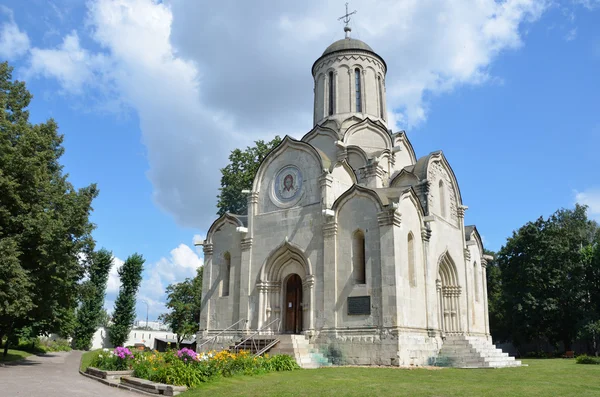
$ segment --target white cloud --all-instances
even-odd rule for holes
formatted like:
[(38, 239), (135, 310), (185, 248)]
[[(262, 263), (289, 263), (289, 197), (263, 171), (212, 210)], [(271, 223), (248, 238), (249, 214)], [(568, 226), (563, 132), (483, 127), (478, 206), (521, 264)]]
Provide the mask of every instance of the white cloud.
[[(247, 146), (252, 140), (287, 134), (299, 137), (311, 128), (313, 82), (309, 69), (326, 45), (343, 36), (341, 25), (335, 22), (343, 9), (338, 4), (309, 0), (305, 2), (239, 1), (225, 0), (212, 4), (209, 11), (201, 2), (174, 0), (167, 3), (150, 0), (93, 0), (88, 3), (87, 32), (102, 49), (99, 53), (83, 49), (75, 32), (69, 34), (58, 48), (32, 51), (31, 74), (54, 76), (68, 93), (89, 95), (89, 88), (104, 90), (102, 95), (111, 105), (120, 104), (137, 111), (149, 162), (148, 176), (154, 187), (154, 198), (157, 204), (173, 215), (179, 224), (206, 229), (214, 216), (220, 168), (225, 166), (230, 148)], [(390, 118), (397, 127), (413, 126), (425, 122), (429, 111), (426, 95), (444, 93), (466, 84), (482, 84), (496, 79), (489, 75), (489, 67), (501, 52), (522, 46), (523, 26), (538, 19), (550, 3), (546, 0), (483, 0), (475, 2), (364, 0), (352, 4), (359, 12), (353, 20), (353, 36), (366, 41), (388, 62), (387, 90)]]
[(0, 59), (12, 61), (24, 55), (28, 52), (30, 45), (30, 41), (27, 33), (20, 30), (14, 19), (12, 11), (8, 8), (4, 6), (0, 6), (0, 16), (3, 14), (9, 19), (0, 25)]
[(73, 31), (64, 37), (61, 45), (54, 49), (48, 49), (32, 48), (29, 66), (24, 71), (26, 78), (31, 76), (40, 75), (57, 79), (65, 92), (73, 94), (83, 94), (86, 88), (90, 88), (103, 89), (102, 84), (97, 78), (100, 71), (109, 69), (108, 60), (103, 54), (92, 54), (81, 47), (79, 37), (77, 31)]
[(598, 7), (600, 7), (600, 0), (573, 0), (574, 3), (577, 4), (581, 5), (586, 8), (590, 10), (592, 10)]
[(577, 36), (577, 28), (573, 28), (566, 34), (565, 39), (566, 41), (570, 41), (574, 40)]
[(575, 192), (575, 201), (580, 204), (588, 206), (588, 216), (600, 222), (600, 188), (590, 188), (592, 189), (587, 189), (581, 192)]
[(166, 298), (165, 293), (165, 288), (170, 284), (181, 282), (186, 278), (191, 278), (195, 277), (197, 270), (203, 263), (202, 261), (190, 247), (184, 244), (181, 244), (173, 250), (172, 249), (168, 258), (164, 257), (147, 268), (145, 277), (141, 284), (138, 296), (138, 317), (141, 318), (141, 313), (145, 313), (146, 308), (145, 304), (141, 304), (141, 300), (147, 300), (149, 307), (149, 312), (154, 320), (161, 314), (167, 312), (164, 303)]
[[(146, 310), (146, 306), (142, 301), (148, 301), (148, 306), (149, 316), (153, 319), (157, 319), (158, 315), (166, 312), (165, 303), (165, 290), (168, 285), (174, 283), (181, 282), (186, 278), (191, 278), (195, 277), (197, 270), (202, 264), (202, 259), (198, 257), (191, 247), (181, 243), (179, 246), (170, 251), (170, 256), (162, 258), (155, 263), (145, 263), (144, 277), (140, 286), (137, 297), (137, 309), (138, 318), (145, 318)], [(110, 272), (106, 292), (105, 307), (110, 312), (112, 312), (115, 300), (119, 290), (120, 284), (118, 273), (118, 268), (125, 262), (115, 256)]]
[(109, 294), (114, 294), (118, 293), (120, 286), (120, 279), (118, 273), (118, 269), (123, 265), (124, 261), (117, 257), (113, 257), (113, 263), (109, 272), (109, 276), (107, 284), (106, 293)]

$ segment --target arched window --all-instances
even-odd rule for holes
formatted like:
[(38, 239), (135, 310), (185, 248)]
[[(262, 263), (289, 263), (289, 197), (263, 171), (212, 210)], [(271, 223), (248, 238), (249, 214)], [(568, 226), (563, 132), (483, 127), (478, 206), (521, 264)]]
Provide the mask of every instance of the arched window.
[(356, 112), (362, 112), (362, 105), (361, 88), (361, 84), (360, 69), (356, 67), (355, 72), (355, 82), (356, 104)]
[(224, 296), (229, 296), (230, 274), (231, 262), (231, 257), (228, 251), (224, 255), (224, 261), (222, 269), (223, 271), (222, 283), (221, 296), (226, 297)]
[(366, 284), (366, 268), (365, 264), (366, 260), (365, 253), (365, 239), (364, 234), (361, 230), (357, 230), (352, 237), (352, 254), (353, 274), (354, 280), (356, 284)]
[(439, 182), (439, 193), (440, 213), (443, 218), (447, 217), (446, 216), (446, 195), (444, 183), (441, 179)]
[(381, 77), (382, 76), (378, 76), (379, 99), (380, 107), (380, 117), (385, 120), (385, 114), (384, 95), (384, 89)]
[(480, 298), (480, 292), (479, 281), (478, 268), (477, 264), (475, 261), (473, 270), (474, 284), (474, 292), (476, 301), (479, 302)]
[(329, 73), (329, 96), (328, 100), (329, 106), (329, 115), (333, 115), (334, 111), (334, 74), (331, 70)]
[(415, 261), (414, 238), (411, 231), (408, 235), (408, 242), (407, 246), (408, 246), (407, 250), (408, 254), (408, 264), (409, 280), (411, 287), (416, 287)]

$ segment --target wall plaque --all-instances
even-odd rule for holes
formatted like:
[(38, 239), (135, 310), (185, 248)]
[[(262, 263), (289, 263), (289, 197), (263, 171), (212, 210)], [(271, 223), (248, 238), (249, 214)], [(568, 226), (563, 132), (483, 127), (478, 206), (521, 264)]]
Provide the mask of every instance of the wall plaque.
[(348, 315), (370, 315), (371, 313), (370, 296), (356, 296), (352, 297), (348, 297), (347, 300), (348, 311)]

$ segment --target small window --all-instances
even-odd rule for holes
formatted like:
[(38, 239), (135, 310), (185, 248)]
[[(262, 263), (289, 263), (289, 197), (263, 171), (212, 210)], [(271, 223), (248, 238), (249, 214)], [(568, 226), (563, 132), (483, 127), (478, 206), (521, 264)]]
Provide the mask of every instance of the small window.
[(474, 284), (474, 292), (476, 301), (479, 302), (480, 298), (480, 292), (478, 268), (477, 264), (475, 261), (473, 270)]
[(440, 209), (440, 213), (443, 218), (446, 218), (446, 195), (444, 182), (441, 179), (439, 182), (439, 197)]
[(415, 261), (414, 242), (414, 237), (411, 231), (408, 235), (408, 250), (407, 248), (408, 256), (408, 266), (409, 280), (411, 287), (416, 287)]
[(362, 105), (361, 86), (361, 82), (360, 69), (356, 68), (355, 71), (355, 80), (356, 102), (356, 112), (362, 112)]
[(230, 277), (231, 261), (231, 257), (228, 251), (224, 255), (224, 261), (222, 269), (223, 273), (222, 282), (222, 292), (221, 296), (226, 297), (224, 296), (229, 296)]
[(328, 100), (329, 104), (329, 115), (333, 115), (334, 113), (334, 74), (333, 72), (329, 72), (329, 96)]
[(380, 108), (380, 118), (384, 120), (385, 120), (385, 113), (384, 94), (384, 90), (383, 83), (380, 75), (379, 77), (378, 75), (379, 98)]
[(365, 253), (365, 239), (364, 234), (361, 230), (357, 230), (353, 235), (352, 240), (352, 252), (353, 274), (354, 280), (356, 284), (366, 284), (366, 268), (365, 264), (366, 260)]

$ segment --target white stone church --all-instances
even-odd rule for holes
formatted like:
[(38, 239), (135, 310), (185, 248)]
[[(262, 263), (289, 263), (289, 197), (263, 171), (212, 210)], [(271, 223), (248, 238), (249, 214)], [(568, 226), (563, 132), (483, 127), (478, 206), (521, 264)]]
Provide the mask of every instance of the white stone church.
[(248, 214), (225, 214), (213, 223), (204, 242), (204, 279), (199, 341), (215, 337), (236, 341), (247, 335), (270, 335), (274, 338), (288, 334), (299, 335), (313, 351), (336, 352), (346, 364), (400, 365), (432, 365), (446, 359), (449, 365), (468, 367), (503, 366), (520, 364), (491, 345), (487, 308), (486, 263), (481, 238), (475, 226), (464, 226), (465, 210), (457, 179), (446, 157), (440, 150), (417, 158), (405, 132), (388, 130), (386, 106), (386, 62), (370, 46), (359, 40), (347, 37), (331, 44), (313, 64), (314, 90), (314, 127), (299, 140), (288, 137), (262, 161), (248, 197)]

